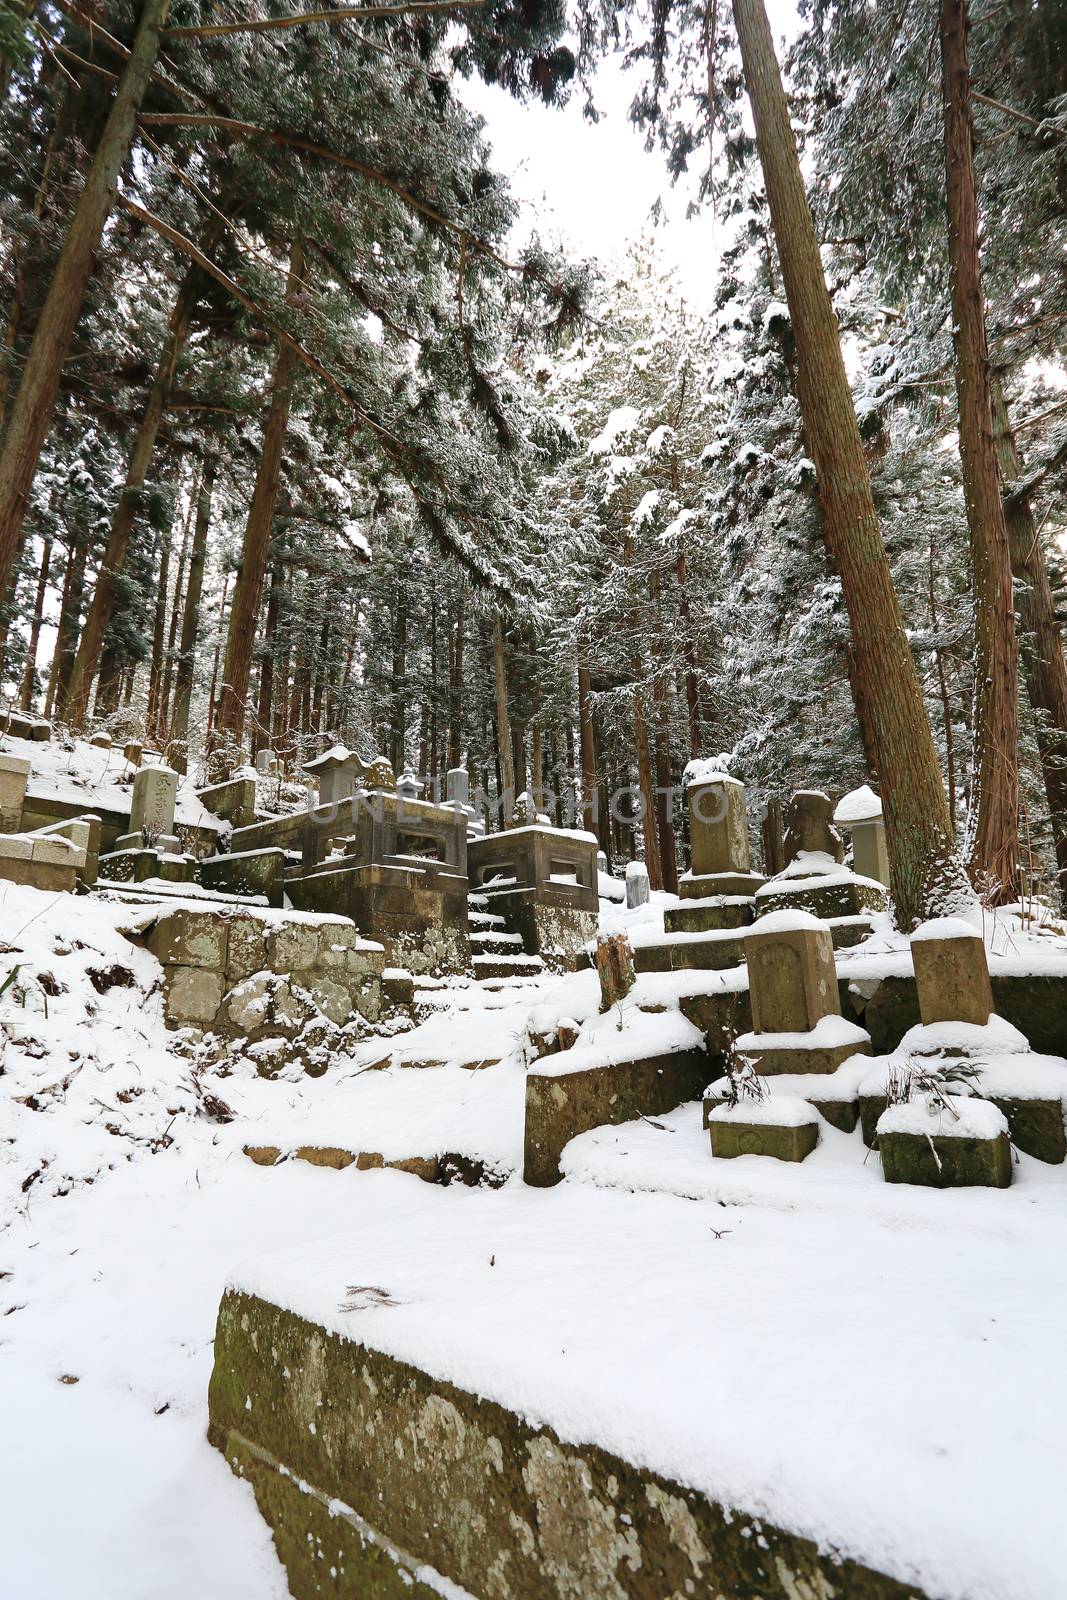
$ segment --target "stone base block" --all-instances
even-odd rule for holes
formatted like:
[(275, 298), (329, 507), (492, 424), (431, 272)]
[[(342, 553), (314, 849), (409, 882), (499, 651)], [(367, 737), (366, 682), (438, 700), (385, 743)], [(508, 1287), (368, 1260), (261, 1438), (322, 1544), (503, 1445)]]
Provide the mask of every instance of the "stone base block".
[(689, 900), (677, 906), (667, 908), (664, 913), (664, 927), (667, 932), (702, 932), (745, 927), (754, 920), (754, 902), (750, 897), (732, 896), (717, 896), (704, 900)]
[(782, 1074), (829, 1074), (835, 1072), (847, 1060), (856, 1054), (871, 1055), (870, 1039), (865, 1041), (826, 1046), (767, 1048), (746, 1045), (744, 1051), (760, 1075), (771, 1076)]
[(524, 1154), (524, 1182), (537, 1186), (549, 1186), (561, 1181), (560, 1158), (567, 1143), (579, 1134), (601, 1125), (616, 1125), (644, 1115), (660, 1115), (686, 1101), (698, 1099), (708, 1076), (708, 1058), (702, 1050), (684, 1050), (619, 1063), (560, 1072), (539, 1072), (535, 1065), (526, 1078)]
[(358, 1319), (345, 1336), (252, 1294), (229, 1291), (220, 1305), (209, 1397), (209, 1439), (251, 1488), (270, 1527), (294, 1600), (439, 1600), (445, 1593), (477, 1600), (658, 1600), (667, 1596), (756, 1596), (769, 1600), (832, 1595), (867, 1600), (923, 1600), (922, 1591), (881, 1575), (744, 1513), (594, 1445), (566, 1443), (549, 1427), (358, 1342)]
[(729, 871), (720, 873), (685, 874), (680, 877), (678, 890), (681, 900), (704, 899), (720, 896), (735, 896), (752, 897), (761, 886), (767, 881), (763, 875), (753, 872)]
[(817, 1147), (819, 1134), (817, 1122), (794, 1125), (779, 1125), (763, 1122), (745, 1122), (739, 1114), (728, 1121), (712, 1119), (709, 1124), (712, 1153), (717, 1158), (728, 1159), (751, 1154), (767, 1156), (784, 1161), (801, 1162)]
[(318, 871), (285, 880), (285, 888), (295, 908), (351, 917), (362, 936), (384, 946), (386, 963), (417, 975), (442, 972), (466, 972), (471, 965), (467, 918), (467, 879), (435, 870), (432, 877), (416, 869), (381, 866), (340, 866), (336, 870)]
[[(1033, 1099), (988, 1095), (988, 1099), (1003, 1113), (1008, 1124), (1010, 1141), (1023, 1153), (1050, 1164), (1061, 1164), (1067, 1159), (1067, 1137), (1065, 1133), (1063, 1101), (1059, 1099)], [(876, 1138), (877, 1121), (886, 1107), (885, 1093), (861, 1095), (859, 1101), (859, 1118), (864, 1143), (869, 1149), (882, 1142)]]
[(949, 1135), (932, 1135), (929, 1139), (924, 1135), (896, 1132), (884, 1132), (877, 1137), (885, 1181), (893, 1183), (905, 1183), (938, 1188), (968, 1186), (1009, 1187), (1012, 1177), (1011, 1148), (1008, 1134), (1003, 1133), (994, 1138), (966, 1138)]
[(887, 893), (883, 886), (857, 878), (844, 881), (831, 880), (822, 884), (817, 876), (812, 878), (771, 880), (757, 897), (756, 906), (757, 919), (773, 911), (786, 910), (802, 910), (830, 922), (856, 918), (869, 911), (884, 912), (888, 903)]
[(684, 1016), (704, 1033), (709, 1054), (721, 1055), (735, 1036), (751, 1030), (751, 1013), (748, 989), (742, 989), (681, 996), (678, 1006)]
[(284, 888), (285, 852), (280, 849), (265, 849), (208, 857), (200, 863), (200, 881), (205, 887), (221, 893), (249, 896), (263, 896), (271, 906), (281, 907), (284, 900)]
[[(809, 1093), (805, 1097), (814, 1110), (830, 1125), (846, 1133), (852, 1133), (857, 1126), (859, 1117), (857, 1100), (821, 1099)], [(727, 1103), (725, 1095), (709, 1089), (705, 1093), (703, 1101), (704, 1113), (704, 1127), (711, 1128), (710, 1113), (719, 1106)]]
[(236, 828), (250, 825), (255, 821), (256, 801), (256, 780), (251, 776), (230, 779), (197, 791), (198, 797), (206, 809), (224, 820), (228, 821)]
[(540, 956), (544, 965), (555, 971), (571, 971), (588, 963), (587, 946), (597, 938), (598, 911), (585, 904), (573, 903), (586, 898), (584, 891), (540, 890), (529, 887), (488, 893), (489, 911), (504, 916), (508, 929), (520, 935), (525, 953)]
[(146, 847), (141, 832), (122, 834), (116, 840), (113, 848), (116, 852), (132, 850), (137, 852), (147, 848), (159, 853), (176, 854), (181, 852), (181, 843), (176, 835), (162, 835), (150, 846)]
[(741, 964), (743, 957), (743, 937), (739, 930), (735, 936), (729, 929), (722, 933), (710, 933), (705, 936), (673, 941), (669, 939), (657, 943), (638, 945), (634, 952), (634, 965), (637, 973), (694, 970), (722, 970)]

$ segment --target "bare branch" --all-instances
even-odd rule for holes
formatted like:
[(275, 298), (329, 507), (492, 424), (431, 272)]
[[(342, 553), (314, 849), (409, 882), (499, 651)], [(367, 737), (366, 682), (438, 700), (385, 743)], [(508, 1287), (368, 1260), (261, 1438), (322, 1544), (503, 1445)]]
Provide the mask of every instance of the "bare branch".
[(414, 14), (434, 13), (476, 8), (484, 4), (484, 0), (407, 0), (402, 4), (358, 7), (346, 7), (236, 23), (163, 29), (162, 38), (205, 38), (257, 32), (274, 31), (312, 23), (357, 20), (369, 20)]

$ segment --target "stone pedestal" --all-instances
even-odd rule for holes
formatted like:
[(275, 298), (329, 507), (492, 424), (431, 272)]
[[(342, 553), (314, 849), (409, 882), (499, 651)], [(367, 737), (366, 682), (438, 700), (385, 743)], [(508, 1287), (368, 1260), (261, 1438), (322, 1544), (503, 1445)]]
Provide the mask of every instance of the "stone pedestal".
[(525, 952), (540, 955), (547, 964), (565, 970), (584, 957), (585, 946), (596, 936), (599, 905), (596, 874), (597, 837), (581, 831), (562, 830), (541, 824), (470, 840), (467, 857), (471, 890), (487, 894), (491, 910), (503, 916), (508, 928), (520, 934)]
[(850, 834), (853, 852), (853, 868), (857, 874), (888, 886), (891, 881), (881, 800), (869, 786), (865, 785), (843, 797), (834, 813), (834, 825)]
[(341, 745), (336, 745), (305, 765), (302, 770), (317, 785), (320, 804), (325, 805), (340, 803), (351, 798), (356, 788), (364, 782), (367, 772), (366, 764), (357, 755)]
[(923, 924), (912, 936), (912, 955), (922, 1024), (947, 1021), (985, 1025), (993, 1011), (993, 1000), (984, 943), (981, 933), (970, 924), (958, 918), (942, 918)]
[(791, 1162), (802, 1162), (817, 1146), (819, 1135), (819, 1114), (803, 1101), (789, 1097), (776, 1102), (747, 1104), (743, 1101), (732, 1107), (723, 1105), (708, 1112), (706, 1118), (713, 1156), (723, 1160), (744, 1155), (760, 1155)]
[(116, 840), (115, 850), (138, 849), (145, 844), (162, 852), (175, 853), (179, 851), (179, 842), (173, 830), (178, 779), (178, 774), (168, 767), (153, 766), (140, 768), (134, 778), (130, 817), (130, 832)]
[(0, 754), (0, 833), (9, 834), (19, 832), (27, 784), (31, 768), (28, 760), (5, 754)]
[[(687, 791), (688, 814), (691, 849), (691, 868), (679, 881), (680, 898), (707, 900), (718, 896), (751, 897), (764, 880), (761, 875), (751, 870), (747, 812), (744, 785), (725, 773), (692, 782)], [(726, 926), (730, 923), (716, 923), (712, 926)]]

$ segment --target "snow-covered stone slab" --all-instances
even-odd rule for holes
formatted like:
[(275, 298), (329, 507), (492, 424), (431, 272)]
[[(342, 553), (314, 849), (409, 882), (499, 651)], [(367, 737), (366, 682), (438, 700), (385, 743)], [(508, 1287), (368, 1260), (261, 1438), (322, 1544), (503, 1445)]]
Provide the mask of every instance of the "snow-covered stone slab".
[(976, 1186), (1007, 1188), (1012, 1180), (1012, 1161), (1007, 1122), (1002, 1112), (989, 1102), (972, 1097), (946, 1095), (939, 1104), (921, 1093), (908, 1102), (887, 1106), (876, 1124), (876, 1139), (886, 1181), (938, 1188)]
[(736, 1105), (720, 1104), (707, 1111), (705, 1119), (710, 1135), (712, 1154), (718, 1159), (729, 1159), (749, 1155), (765, 1156), (784, 1161), (801, 1162), (816, 1148), (819, 1136), (819, 1115), (812, 1106), (799, 1097), (779, 1096), (772, 1100), (740, 1100)]
[[(434, 1188), (388, 1172), (354, 1178), (360, 1199), (320, 1242), (239, 1266), (218, 1319), (210, 1436), (257, 1492), (299, 1600), (372, 1595), (387, 1543), (411, 1579), (425, 1562), (438, 1593), (582, 1600), (675, 1594), (880, 1600), (1060, 1600), (1067, 1542), (1059, 1501), (1067, 1392), (1050, 1380), (1036, 1409), (1020, 1395), (1019, 1373), (1056, 1373), (1067, 1291), (1046, 1265), (1067, 1243), (1067, 1218), (1050, 1190), (942, 1194), (888, 1186), (858, 1159), (847, 1208), (839, 1169), (833, 1206), (734, 1206), (564, 1186), (547, 1193)], [(824, 1147), (803, 1164), (713, 1161), (695, 1114), (704, 1170), (739, 1192), (757, 1180), (794, 1197), (807, 1191)], [(923, 1350), (900, 1382), (900, 1351)], [(860, 1154), (858, 1142), (828, 1130), (828, 1141)], [(669, 1148), (682, 1136), (640, 1126)]]

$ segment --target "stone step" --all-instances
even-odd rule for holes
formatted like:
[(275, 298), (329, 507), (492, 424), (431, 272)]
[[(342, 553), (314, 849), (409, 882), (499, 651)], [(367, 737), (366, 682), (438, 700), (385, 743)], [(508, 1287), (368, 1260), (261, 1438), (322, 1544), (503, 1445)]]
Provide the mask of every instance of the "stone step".
[(476, 892), (468, 892), (468, 904), (470, 908), (483, 909), (488, 905), (488, 898), (484, 893)]
[(522, 937), (517, 933), (510, 932), (503, 929), (478, 930), (470, 933), (470, 944), (476, 953), (488, 953), (493, 950), (503, 954), (522, 954)]
[(694, 970), (718, 970), (740, 965), (744, 954), (743, 931), (728, 929), (699, 934), (681, 934), (669, 935), (653, 943), (638, 945), (634, 951), (634, 966), (637, 973)]
[(504, 917), (496, 913), (482, 912), (475, 911), (468, 914), (468, 921), (471, 928), (483, 930), (506, 929), (506, 921)]
[(501, 979), (538, 976), (545, 971), (544, 963), (540, 957), (523, 954), (509, 955), (497, 954), (473, 955), (472, 964), (476, 979)]

